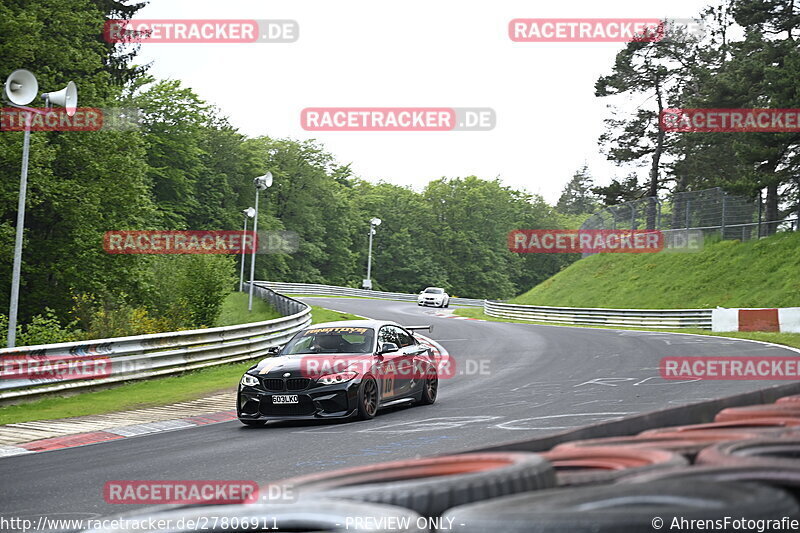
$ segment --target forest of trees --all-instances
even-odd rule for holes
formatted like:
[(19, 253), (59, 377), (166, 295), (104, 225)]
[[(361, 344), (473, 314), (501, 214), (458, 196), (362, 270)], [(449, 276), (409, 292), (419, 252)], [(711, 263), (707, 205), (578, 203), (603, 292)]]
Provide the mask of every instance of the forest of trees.
[[(288, 229), (300, 234), (298, 253), (259, 255), (255, 277), (262, 279), (358, 286), (365, 273), (369, 218), (383, 219), (374, 243), (373, 274), (376, 289), (413, 292), (434, 284), (462, 297), (507, 298), (531, 288), (578, 258), (568, 254), (510, 254), (505, 241), (510, 229), (574, 227), (597, 208), (643, 196), (719, 186), (752, 197), (765, 192), (767, 209), (776, 217), (798, 208), (800, 133), (666, 134), (658, 129), (658, 110), (669, 107), (800, 107), (800, 56), (795, 38), (800, 22), (799, 8), (787, 0), (732, 0), (702, 13), (708, 31), (704, 38), (677, 32), (656, 43), (629, 43), (595, 87), (598, 98), (621, 94), (653, 96), (631, 116), (614, 115), (600, 143), (610, 159), (623, 165), (648, 167), (648, 180), (639, 180), (634, 172), (603, 187), (594, 185), (589, 169), (581, 164), (555, 207), (547, 204), (541, 197), (477, 177), (435, 177), (422, 191), (359, 177), (316, 142), (266, 137), (247, 138), (231, 126), (223, 113), (176, 80), (156, 80), (136, 61), (137, 45), (110, 45), (101, 37), (104, 20), (132, 18), (145, 3), (110, 0), (0, 0), (0, 78), (21, 67), (36, 72), (41, 88), (63, 87), (68, 80), (79, 80), (81, 106), (142, 109), (142, 124), (132, 131), (38, 132), (32, 135), (20, 315), (30, 330), (58, 335), (61, 328), (76, 328), (102, 336), (211, 325), (220, 305), (207, 295), (222, 295), (234, 286), (237, 258), (226, 256), (157, 256), (105, 254), (101, 245), (104, 231), (124, 229), (241, 229), (243, 209), (253, 204), (253, 178), (270, 170), (276, 181), (262, 198), (259, 229)], [(10, 280), (22, 138), (21, 132), (2, 132), (0, 139), (0, 280)], [(0, 287), (0, 312), (8, 307), (8, 286)], [(744, 30), (740, 41), (731, 37), (733, 27)]]

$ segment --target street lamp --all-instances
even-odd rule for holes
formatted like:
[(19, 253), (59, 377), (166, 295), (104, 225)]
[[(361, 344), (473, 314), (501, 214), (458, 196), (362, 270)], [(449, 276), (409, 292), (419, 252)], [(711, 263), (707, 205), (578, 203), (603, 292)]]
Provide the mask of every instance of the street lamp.
[[(12, 276), (8, 324), (7, 347), (15, 347), (21, 266), (27, 183), (31, 123), (33, 114), (46, 114), (44, 110), (27, 107), (30, 102), (34, 100), (38, 91), (38, 83), (35, 76), (29, 70), (19, 69), (11, 73), (7, 79), (4, 88), (5, 96), (11, 106), (25, 111), (25, 124), (19, 194)], [(77, 87), (71, 80), (63, 90), (52, 93), (46, 93), (42, 95), (45, 101), (45, 108), (53, 104), (64, 106), (68, 116), (72, 116), (76, 113), (77, 101)]]
[(376, 217), (370, 220), (369, 243), (368, 259), (367, 268), (367, 272), (366, 279), (364, 279), (362, 285), (364, 289), (372, 289), (371, 272), (371, 264), (372, 246), (373, 236), (376, 232), (375, 227), (380, 225), (382, 221)]
[(267, 173), (254, 179), (254, 185), (256, 189), (253, 232), (256, 237), (256, 240), (253, 245), (250, 268), (250, 279), (249, 296), (248, 311), (252, 312), (253, 295), (254, 287), (254, 283), (255, 263), (257, 247), (257, 233), (258, 215), (259, 193), (260, 190), (265, 190), (271, 186), (273, 182), (273, 177), (270, 171)]
[[(245, 242), (247, 231), (247, 224), (248, 218), (253, 218), (255, 215), (255, 210), (252, 206), (242, 211), (244, 218), (244, 225), (242, 237), (241, 265), (240, 272), (240, 279), (239, 292), (243, 292), (243, 280), (245, 263), (246, 259), (245, 248)], [(250, 245), (255, 245), (255, 239)]]

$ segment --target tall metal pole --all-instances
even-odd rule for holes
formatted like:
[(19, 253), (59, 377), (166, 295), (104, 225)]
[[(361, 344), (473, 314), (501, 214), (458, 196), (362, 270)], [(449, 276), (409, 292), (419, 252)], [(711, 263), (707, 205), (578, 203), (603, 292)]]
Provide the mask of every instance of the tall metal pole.
[(256, 189), (254, 225), (253, 223), (254, 242), (252, 244), (252, 250), (250, 268), (250, 281), (249, 294), (248, 311), (252, 312), (253, 297), (255, 264), (257, 245), (257, 232), (258, 214), (259, 190), (257, 187)]
[(16, 338), (17, 316), (18, 307), (21, 265), (26, 198), (29, 152), (31, 120), (31, 113), (25, 112), (26, 124), (24, 133), (22, 161), (16, 230), (12, 275), (7, 341), (7, 348), (15, 348)]
[(244, 225), (242, 237), (241, 262), (240, 275), (240, 279), (239, 292), (243, 292), (243, 280), (246, 257), (245, 248), (245, 241), (247, 230), (247, 215), (245, 212), (244, 221)]
[(372, 223), (370, 223), (369, 238), (369, 246), (368, 257), (367, 274), (366, 279), (369, 280), (371, 285), (371, 264), (372, 244), (374, 231), (374, 227)]

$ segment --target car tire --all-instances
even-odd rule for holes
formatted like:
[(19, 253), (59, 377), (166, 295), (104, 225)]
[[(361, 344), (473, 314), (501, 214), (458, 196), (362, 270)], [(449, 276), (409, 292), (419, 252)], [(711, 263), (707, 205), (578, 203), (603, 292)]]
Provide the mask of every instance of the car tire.
[(559, 447), (540, 454), (551, 463), (556, 471), (558, 482), (560, 486), (577, 485), (587, 485), (608, 483), (624, 475), (674, 467), (688, 466), (689, 462), (685, 457), (675, 452), (659, 449), (641, 448), (620, 445), (614, 446)]
[(732, 516), (749, 520), (764, 520), (796, 515), (799, 506), (788, 493), (776, 488), (749, 483), (686, 482), (679, 480), (664, 480), (645, 484), (621, 484), (584, 487), (566, 490), (560, 489), (526, 493), (453, 508), (444, 513), (444, 523), (464, 524), (456, 531), (463, 533), (495, 531), (505, 533), (632, 533), (651, 532), (663, 528), (669, 531), (674, 519), (695, 521), (720, 520)]
[(668, 479), (679, 480), (689, 483), (696, 481), (710, 481), (722, 483), (737, 482), (750, 482), (770, 485), (786, 490), (796, 497), (800, 494), (800, 465), (775, 467), (755, 466), (728, 466), (692, 465), (694, 466), (671, 469), (667, 469), (622, 477), (616, 482), (621, 484), (636, 483), (649, 483), (655, 481)]
[(718, 422), (739, 421), (750, 418), (779, 417), (800, 417), (800, 403), (794, 402), (787, 402), (789, 403), (761, 404), (727, 408), (722, 410), (715, 416), (714, 421)]
[(425, 381), (423, 385), (423, 391), (422, 389), (420, 404), (423, 405), (432, 405), (436, 401), (438, 393), (438, 376), (435, 372), (431, 374), (426, 374)]
[(379, 392), (376, 380), (371, 376), (368, 375), (363, 379), (358, 391), (358, 402), (357, 417), (361, 420), (369, 420), (376, 416), (379, 403)]
[(796, 426), (800, 426), (800, 419), (788, 417), (766, 417), (762, 418), (756, 418), (744, 419), (736, 421), (720, 422), (714, 422), (681, 426), (674, 426), (643, 431), (638, 435), (643, 436), (657, 435), (667, 433), (685, 433), (689, 435), (696, 431), (705, 431), (709, 430), (720, 431), (736, 431), (755, 432), (759, 434), (777, 434), (793, 430)]
[(276, 482), (277, 485), (293, 487), (294, 491), (312, 500), (319, 497), (352, 500), (401, 506), (415, 511), (424, 516), (438, 516), (448, 508), (467, 503), (528, 491), (555, 487), (555, 476), (551, 465), (538, 454), (526, 452), (495, 452), (491, 453), (473, 453), (390, 462), (325, 472)]
[(761, 434), (742, 430), (736, 431), (710, 431), (676, 432), (666, 432), (657, 434), (602, 438), (572, 441), (556, 446), (553, 451), (576, 448), (611, 447), (623, 446), (633, 448), (666, 450), (684, 455), (690, 460), (706, 447), (723, 442), (758, 438)]
[(268, 421), (264, 420), (249, 420), (241, 419), (240, 417), (239, 421), (246, 426), (251, 427), (264, 427)]
[(800, 438), (778, 438), (767, 438), (721, 443), (706, 448), (699, 453), (696, 460), (697, 464), (721, 466), (757, 466), (779, 468), (792, 468), (798, 465), (797, 457), (800, 453)]

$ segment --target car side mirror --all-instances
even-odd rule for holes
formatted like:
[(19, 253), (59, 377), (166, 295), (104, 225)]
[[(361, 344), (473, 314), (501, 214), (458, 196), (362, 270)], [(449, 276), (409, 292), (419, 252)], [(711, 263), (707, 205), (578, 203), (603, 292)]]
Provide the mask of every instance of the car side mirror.
[(277, 355), (281, 351), (283, 347), (281, 346), (276, 346), (268, 348), (267, 353), (271, 355)]
[(395, 352), (399, 350), (399, 347), (395, 343), (387, 342), (381, 344), (377, 355), (382, 355), (380, 354)]

